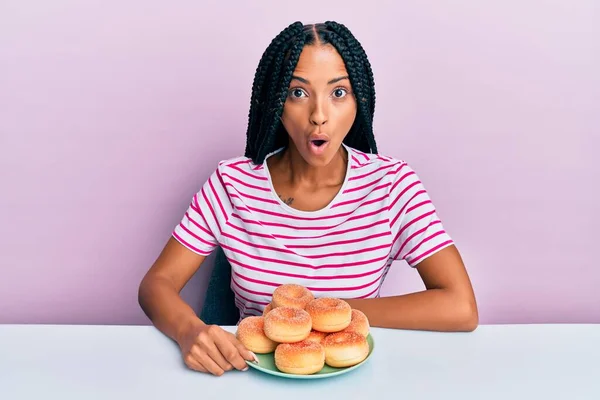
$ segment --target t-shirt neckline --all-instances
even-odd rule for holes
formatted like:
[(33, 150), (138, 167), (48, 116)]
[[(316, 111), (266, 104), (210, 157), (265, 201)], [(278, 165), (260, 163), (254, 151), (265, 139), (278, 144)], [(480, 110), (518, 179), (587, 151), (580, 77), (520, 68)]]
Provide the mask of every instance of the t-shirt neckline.
[(299, 210), (288, 205), (284, 202), (281, 199), (277, 194), (273, 184), (271, 175), (267, 163), (268, 158), (284, 150), (286, 147), (282, 147), (272, 152), (267, 154), (263, 162), (262, 168), (268, 180), (269, 194), (278, 204), (281, 208), (290, 213), (302, 216), (316, 216), (328, 212), (334, 204), (336, 204), (343, 195), (349, 181), (350, 175), (352, 168), (353, 157), (352, 149), (342, 142), (342, 146), (347, 150), (347, 167), (343, 183), (339, 190), (330, 202), (324, 207), (318, 210), (310, 211)]

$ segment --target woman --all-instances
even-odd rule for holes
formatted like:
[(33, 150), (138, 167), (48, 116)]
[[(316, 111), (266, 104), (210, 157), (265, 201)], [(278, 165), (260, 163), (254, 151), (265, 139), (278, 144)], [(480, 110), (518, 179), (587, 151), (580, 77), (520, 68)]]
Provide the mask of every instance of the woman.
[[(343, 298), (354, 308), (364, 311), (373, 327), (447, 331), (472, 331), (478, 324), (477, 307), (469, 279), (460, 256), (449, 235), (445, 232), (425, 189), (415, 173), (405, 162), (378, 154), (372, 128), (375, 98), (372, 70), (364, 50), (346, 27), (334, 22), (305, 26), (297, 21), (281, 32), (267, 48), (257, 68), (252, 91), (245, 156), (221, 162), (193, 199), (182, 220), (140, 286), (140, 305), (157, 328), (178, 342), (187, 365), (193, 369), (219, 375), (231, 369), (246, 370), (245, 361), (255, 358), (231, 334), (216, 326), (206, 326), (178, 293), (216, 246), (222, 247), (232, 267), (232, 287), (241, 317), (261, 314), (276, 286), (285, 283), (298, 283), (311, 289), (315, 295)], [(427, 290), (418, 293), (384, 298), (379, 297), (379, 291), (393, 260), (404, 260), (419, 271)]]

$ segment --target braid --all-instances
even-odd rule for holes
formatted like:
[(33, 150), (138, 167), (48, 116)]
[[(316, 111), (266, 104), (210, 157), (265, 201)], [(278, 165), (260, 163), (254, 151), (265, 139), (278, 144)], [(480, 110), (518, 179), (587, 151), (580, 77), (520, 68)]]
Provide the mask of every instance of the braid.
[(369, 153), (377, 153), (377, 147), (374, 139), (372, 123), (374, 114), (375, 98), (374, 82), (372, 69), (365, 52), (361, 45), (344, 25), (332, 21), (328, 21), (324, 24), (330, 29), (329, 38), (330, 41), (341, 55), (346, 65), (357, 102), (358, 108), (358, 113), (357, 120), (351, 129), (345, 140), (347, 145)]
[[(286, 53), (289, 51), (285, 68), (280, 75), (277, 75), (277, 80), (273, 79), (273, 83), (280, 81), (279, 85), (272, 84), (269, 92), (268, 103), (274, 106), (265, 112), (265, 124), (270, 121), (265, 135), (259, 145), (257, 158), (263, 160), (269, 152), (273, 150), (277, 139), (281, 140), (282, 131), (277, 130), (281, 125), (280, 120), (292, 75), (297, 63), (301, 52), (304, 46), (304, 41), (301, 36), (292, 41), (286, 49)], [(275, 134), (279, 132), (279, 135)]]
[(279, 33), (271, 42), (261, 57), (253, 82), (248, 121), (245, 156), (251, 158), (256, 165), (262, 163), (268, 154), (287, 143), (288, 136), (281, 122), (281, 118), (291, 79), (304, 45), (317, 43), (333, 45), (341, 56), (346, 66), (357, 103), (357, 116), (344, 141), (346, 145), (368, 153), (377, 153), (372, 124), (375, 104), (375, 95), (373, 73), (364, 49), (348, 29), (343, 25), (329, 20), (328, 23), (304, 26), (301, 22), (294, 22)]
[(278, 34), (271, 42), (263, 54), (256, 71), (252, 89), (251, 102), (248, 118), (247, 139), (245, 155), (253, 159), (255, 163), (263, 160), (258, 157), (260, 146), (265, 139), (264, 129), (266, 128), (265, 123), (272, 124), (268, 117), (270, 113), (269, 108), (271, 104), (269, 101), (275, 88), (279, 84), (278, 79), (269, 75), (276, 74), (277, 78), (281, 72), (281, 65), (282, 59), (285, 53), (285, 48), (289, 47), (290, 39), (301, 34), (303, 30), (303, 24), (299, 22), (294, 22)]

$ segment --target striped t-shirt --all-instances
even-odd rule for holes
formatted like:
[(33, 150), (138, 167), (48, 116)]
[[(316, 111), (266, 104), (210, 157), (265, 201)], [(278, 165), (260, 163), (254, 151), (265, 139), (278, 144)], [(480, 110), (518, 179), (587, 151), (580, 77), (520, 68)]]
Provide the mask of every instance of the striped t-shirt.
[(348, 152), (348, 165), (343, 185), (334, 199), (323, 209), (316, 211), (300, 211), (284, 203), (274, 190), (266, 161), (258, 166), (246, 157), (239, 157), (221, 162), (193, 199), (181, 222), (173, 231), (173, 236), (187, 248), (202, 255), (209, 255), (218, 245), (222, 248), (232, 267), (231, 287), (241, 318), (251, 315), (260, 315), (265, 306), (269, 304), (274, 289), (281, 284), (295, 283), (308, 287), (317, 297), (358, 298), (376, 298), (393, 260), (404, 260), (413, 267), (432, 254), (452, 244), (421, 181), (406, 162), (385, 156), (365, 153), (344, 145)]

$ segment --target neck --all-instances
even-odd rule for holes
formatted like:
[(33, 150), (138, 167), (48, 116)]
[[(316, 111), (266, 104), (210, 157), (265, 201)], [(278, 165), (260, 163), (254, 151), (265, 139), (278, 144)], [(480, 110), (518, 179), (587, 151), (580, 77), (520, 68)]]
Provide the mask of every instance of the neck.
[(325, 166), (319, 167), (312, 166), (305, 161), (292, 143), (291, 145), (283, 151), (280, 160), (280, 164), (287, 167), (288, 175), (291, 183), (295, 186), (308, 186), (313, 187), (324, 186), (341, 185), (345, 177), (346, 173), (348, 158), (348, 153), (342, 145), (329, 164)]

